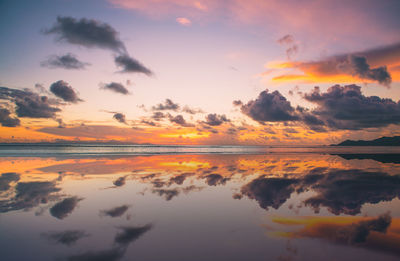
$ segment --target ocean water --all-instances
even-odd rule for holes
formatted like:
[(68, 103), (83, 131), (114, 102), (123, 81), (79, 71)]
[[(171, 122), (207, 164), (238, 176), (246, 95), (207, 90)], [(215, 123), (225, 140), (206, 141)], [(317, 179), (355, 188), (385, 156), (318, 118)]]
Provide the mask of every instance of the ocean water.
[(400, 148), (393, 147), (295, 147), (179, 146), (70, 146), (0, 146), (0, 246), (1, 260), (169, 260), (358, 260), (400, 260)]

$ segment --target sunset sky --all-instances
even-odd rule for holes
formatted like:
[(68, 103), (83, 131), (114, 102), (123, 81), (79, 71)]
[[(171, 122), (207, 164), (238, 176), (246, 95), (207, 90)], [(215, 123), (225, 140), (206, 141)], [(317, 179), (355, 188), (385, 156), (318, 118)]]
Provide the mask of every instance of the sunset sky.
[(400, 135), (400, 7), (399, 0), (319, 0), (263, 0), (62, 0), (34, 1), (2, 0), (0, 4), (0, 58), (0, 142), (34, 142), (63, 140), (165, 144), (276, 145), (313, 145), (337, 143), (345, 139), (372, 139), (384, 136)]

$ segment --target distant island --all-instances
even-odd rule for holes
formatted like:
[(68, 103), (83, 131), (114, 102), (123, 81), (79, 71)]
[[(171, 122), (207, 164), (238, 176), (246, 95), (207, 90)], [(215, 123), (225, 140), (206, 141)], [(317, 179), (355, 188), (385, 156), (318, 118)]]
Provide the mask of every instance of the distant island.
[(358, 141), (352, 140), (346, 140), (338, 144), (333, 144), (330, 146), (400, 146), (400, 136), (395, 136), (393, 137), (382, 137), (377, 139), (371, 140), (356, 140)]

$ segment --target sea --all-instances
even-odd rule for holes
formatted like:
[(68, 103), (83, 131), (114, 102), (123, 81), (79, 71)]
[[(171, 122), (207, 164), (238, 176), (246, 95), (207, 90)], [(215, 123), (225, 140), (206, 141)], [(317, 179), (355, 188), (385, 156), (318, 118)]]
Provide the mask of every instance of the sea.
[(91, 261), (140, 260), (144, 261), (177, 260), (264, 260), (288, 261), (305, 260), (364, 260), (400, 260), (400, 147), (280, 146), (174, 146), (152, 145), (56, 144), (0, 144), (0, 260), (54, 260)]

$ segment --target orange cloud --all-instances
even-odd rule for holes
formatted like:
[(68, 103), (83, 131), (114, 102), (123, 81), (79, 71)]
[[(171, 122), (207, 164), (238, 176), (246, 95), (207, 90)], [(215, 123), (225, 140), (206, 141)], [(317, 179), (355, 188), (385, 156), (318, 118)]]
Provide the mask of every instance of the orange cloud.
[[(376, 70), (380, 70), (381, 73), (387, 70), (391, 77), (391, 81), (400, 81), (400, 43), (396, 44), (363, 51), (328, 57), (320, 61), (302, 62), (270, 62), (265, 66), (269, 69), (281, 70), (281, 74), (272, 78), (272, 82), (283, 82), (298, 81), (308, 83), (344, 83), (384, 81), (389, 79), (381, 79), (378, 77), (366, 75)], [(348, 60), (353, 57), (363, 57), (370, 68), (366, 73), (360, 73), (357, 67)], [(264, 75), (268, 76), (271, 71), (267, 71)]]

